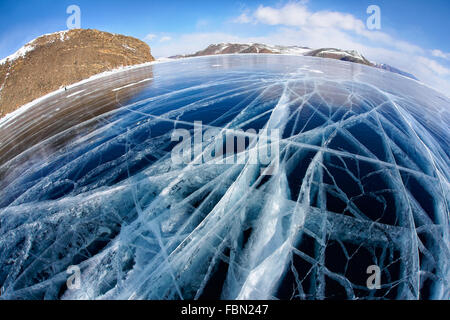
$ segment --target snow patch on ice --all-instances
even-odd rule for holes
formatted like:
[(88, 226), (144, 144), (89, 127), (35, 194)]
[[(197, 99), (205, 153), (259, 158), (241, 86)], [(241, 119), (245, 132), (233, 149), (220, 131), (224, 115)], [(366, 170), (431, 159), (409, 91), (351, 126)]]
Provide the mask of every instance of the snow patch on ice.
[(140, 81), (133, 83), (117, 88), (116, 88), (111, 91), (115, 92), (121, 90), (125, 88), (131, 87), (144, 82), (147, 82), (153, 79), (154, 78), (146, 78), (148, 79), (144, 79)]
[(67, 98), (69, 98), (77, 95), (87, 90), (85, 89), (83, 90), (81, 90), (73, 93), (67, 96)]

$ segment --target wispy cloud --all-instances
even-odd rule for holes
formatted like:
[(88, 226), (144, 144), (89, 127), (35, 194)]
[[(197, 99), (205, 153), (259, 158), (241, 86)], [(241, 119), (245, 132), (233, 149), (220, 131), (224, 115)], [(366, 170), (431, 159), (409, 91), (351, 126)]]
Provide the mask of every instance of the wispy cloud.
[(337, 28), (345, 30), (352, 30), (356, 32), (359, 32), (365, 28), (364, 23), (350, 14), (331, 11), (325, 11), (311, 12), (305, 5), (297, 3), (290, 3), (280, 8), (276, 8), (260, 5), (254, 14), (254, 18), (259, 22), (271, 25), (282, 25), (302, 27), (303, 26), (330, 28)]
[(432, 50), (431, 52), (434, 57), (437, 57), (445, 59), (450, 60), (450, 53), (445, 53), (438, 49), (434, 49), (436, 50)]
[(231, 19), (231, 22), (236, 23), (240, 23), (242, 24), (254, 22), (254, 19), (246, 13), (244, 12), (237, 17), (233, 19)]
[(450, 75), (450, 69), (440, 64), (434, 60), (424, 57), (418, 57), (417, 60), (421, 63), (428, 66), (432, 71), (439, 75), (445, 76)]
[(152, 34), (147, 34), (144, 38), (145, 41), (150, 41), (154, 40), (157, 36), (158, 35)]
[(172, 40), (172, 37), (168, 36), (163, 36), (162, 38), (161, 36), (160, 42), (166, 42)]

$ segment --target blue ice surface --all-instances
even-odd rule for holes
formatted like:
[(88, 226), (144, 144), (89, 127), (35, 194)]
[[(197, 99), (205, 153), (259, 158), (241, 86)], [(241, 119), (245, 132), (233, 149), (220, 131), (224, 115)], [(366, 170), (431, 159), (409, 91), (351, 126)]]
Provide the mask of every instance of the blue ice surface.
[[(27, 150), (0, 166), (3, 175), (0, 181), (0, 284), (3, 299), (404, 299), (450, 299), (449, 151), (450, 103), (448, 98), (416, 81), (398, 75), (362, 65), (326, 59), (277, 55), (226, 55), (179, 60), (150, 66), (155, 77), (143, 91), (111, 112), (95, 117), (95, 127), (81, 134), (85, 122), (76, 127), (77, 135), (55, 150), (49, 147), (53, 139), (70, 134), (70, 129)], [(242, 163), (172, 163), (171, 151), (176, 144), (170, 139), (174, 129), (194, 130), (194, 121), (201, 121), (205, 128), (218, 128), (220, 133), (204, 144), (204, 152), (227, 135), (241, 129), (277, 129), (281, 131), (280, 151), (272, 160), (278, 163), (271, 175), (264, 174), (264, 165), (246, 160)], [(67, 289), (68, 266), (77, 265), (81, 271), (81, 288)], [(381, 273), (379, 289), (367, 288), (368, 267), (372, 265), (378, 266)], [(45, 158), (31, 157), (37, 148), (47, 150)], [(243, 155), (255, 153), (255, 144), (247, 143)]]

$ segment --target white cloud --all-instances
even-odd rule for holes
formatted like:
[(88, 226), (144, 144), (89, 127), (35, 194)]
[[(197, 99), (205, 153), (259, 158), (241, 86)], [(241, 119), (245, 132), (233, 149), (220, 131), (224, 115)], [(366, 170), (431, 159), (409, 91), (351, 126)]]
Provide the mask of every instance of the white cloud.
[(305, 6), (294, 4), (288, 4), (280, 9), (276, 9), (271, 7), (259, 6), (254, 15), (257, 21), (267, 24), (272, 25), (277, 25), (282, 24), (290, 26), (301, 26), (306, 24), (309, 14)]
[(144, 38), (145, 41), (151, 41), (157, 37), (157, 35), (153, 34), (147, 34)]
[(259, 22), (271, 25), (281, 25), (302, 27), (304, 26), (326, 28), (336, 28), (346, 30), (351, 30), (357, 32), (361, 32), (365, 27), (364, 23), (350, 14), (332, 11), (324, 11), (312, 12), (304, 5), (300, 3), (289, 3), (279, 9), (267, 6), (259, 6), (254, 15), (255, 19)]
[(424, 57), (418, 57), (417, 60), (425, 65), (426, 65), (434, 72), (439, 75), (444, 75), (442, 76), (450, 75), (450, 69), (446, 67), (431, 59)]
[(432, 50), (431, 53), (434, 57), (437, 57), (445, 59), (450, 60), (450, 53), (445, 53), (440, 50), (436, 49), (434, 50)]
[(253, 22), (252, 16), (251, 18), (247, 13), (243, 13), (237, 17), (236, 18), (231, 20), (234, 23), (240, 23), (244, 24)]

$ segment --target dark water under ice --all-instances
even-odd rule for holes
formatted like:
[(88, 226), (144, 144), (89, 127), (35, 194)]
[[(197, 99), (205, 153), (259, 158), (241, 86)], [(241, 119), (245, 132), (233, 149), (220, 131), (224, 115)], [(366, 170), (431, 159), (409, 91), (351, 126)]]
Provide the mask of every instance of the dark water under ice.
[[(77, 86), (41, 101), (24, 113), (0, 123), (0, 286), (4, 293), (0, 298), (49, 299), (353, 299), (450, 299), (449, 151), (450, 100), (416, 81), (388, 72), (356, 64), (319, 58), (272, 55), (230, 55), (187, 59), (132, 69)], [(197, 121), (202, 121), (201, 134), (213, 128), (219, 133), (203, 143), (203, 155), (226, 138), (254, 129), (256, 134), (246, 135), (245, 148), (230, 155), (245, 159), (225, 164), (197, 161), (173, 162), (172, 151), (179, 143), (170, 139), (175, 128), (194, 134)], [(250, 161), (258, 148), (251, 140), (260, 138), (259, 130), (279, 130), (279, 153), (271, 153), (270, 164)], [(74, 265), (81, 269), (80, 289), (67, 289), (68, 267)], [(380, 267), (380, 289), (368, 289), (368, 266)]]

